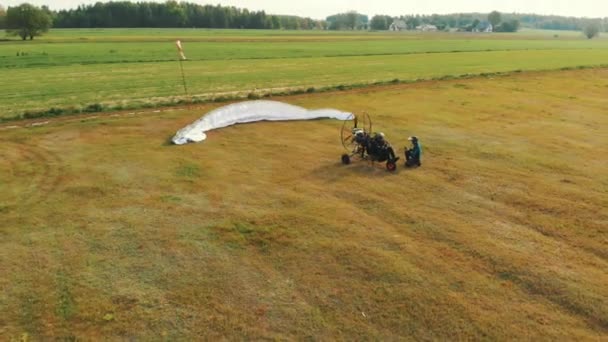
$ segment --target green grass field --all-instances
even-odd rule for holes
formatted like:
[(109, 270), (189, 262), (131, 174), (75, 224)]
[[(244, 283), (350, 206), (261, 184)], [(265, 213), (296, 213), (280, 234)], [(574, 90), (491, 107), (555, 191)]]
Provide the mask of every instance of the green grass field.
[(340, 165), (339, 123), (328, 120), (240, 125), (213, 132), (205, 143), (178, 147), (165, 144), (169, 136), (217, 104), (123, 116), (64, 118), (39, 127), (0, 130), (0, 214), (2, 218), (0, 251), (0, 335), (5, 339), (131, 339), (154, 340), (226, 339), (533, 340), (602, 340), (608, 338), (608, 215), (608, 164), (606, 97), (608, 73), (605, 69), (522, 74), (508, 77), (431, 82), (282, 98), (286, 102), (313, 108), (329, 107), (373, 113), (376, 130), (382, 130), (399, 150), (408, 135), (417, 134), (424, 144), (423, 168), (392, 173), (365, 164)]
[(585, 40), (571, 33), (558, 38), (535, 31), (517, 34), (498, 34), (494, 35), (445, 33), (430, 34), (410, 33), (379, 33), (317, 32), (213, 30), (148, 30), (53, 30), (50, 34), (32, 42), (10, 41), (0, 42), (0, 72), (2, 76), (0, 107), (0, 118), (12, 117), (27, 112), (45, 111), (53, 107), (64, 109), (82, 108), (92, 104), (100, 104), (107, 107), (131, 108), (146, 105), (192, 99), (184, 93), (174, 43), (175, 38), (183, 38), (189, 60), (184, 65), (190, 94), (196, 98), (207, 98), (223, 92), (247, 94), (257, 89), (327, 87), (390, 81), (397, 78), (406, 81), (452, 75), (503, 72), (517, 70), (537, 70), (600, 65), (608, 62), (608, 39)]

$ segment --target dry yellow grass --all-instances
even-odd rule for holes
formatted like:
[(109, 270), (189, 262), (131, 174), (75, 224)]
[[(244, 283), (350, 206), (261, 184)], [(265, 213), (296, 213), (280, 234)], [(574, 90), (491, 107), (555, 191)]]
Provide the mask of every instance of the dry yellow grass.
[(58, 121), (42, 127), (0, 130), (0, 312), (0, 335), (3, 340), (25, 338), (131, 339), (158, 340), (229, 338), (368, 339), (600, 340), (608, 338), (608, 130), (608, 70), (521, 74), (513, 77), (424, 83), (347, 92), (284, 98), (280, 100), (312, 108), (329, 107), (374, 113), (375, 129), (384, 131), (393, 144), (401, 147), (408, 135), (417, 134), (424, 145), (423, 168), (392, 173), (362, 164), (340, 166), (339, 122), (323, 121), (240, 125), (211, 133), (207, 143), (177, 147), (164, 144), (169, 136), (212, 106), (134, 116)]

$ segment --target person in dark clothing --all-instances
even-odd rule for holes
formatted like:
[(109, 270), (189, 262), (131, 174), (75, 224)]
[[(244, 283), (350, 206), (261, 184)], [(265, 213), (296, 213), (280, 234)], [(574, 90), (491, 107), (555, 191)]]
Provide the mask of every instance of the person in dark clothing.
[(395, 156), (394, 150), (390, 144), (386, 141), (384, 133), (380, 132), (375, 134), (369, 145), (368, 152), (374, 159), (381, 162), (387, 160), (393, 162), (397, 161), (399, 158)]
[(365, 155), (369, 140), (369, 136), (364, 130), (359, 128), (356, 128), (352, 131), (354, 136), (353, 140), (357, 145), (356, 149), (356, 153), (361, 155), (359, 156), (363, 157)]
[(421, 166), (421, 144), (416, 136), (412, 136), (407, 139), (412, 142), (412, 147), (408, 149), (406, 146), (405, 150), (405, 155), (406, 159), (405, 166), (408, 167)]

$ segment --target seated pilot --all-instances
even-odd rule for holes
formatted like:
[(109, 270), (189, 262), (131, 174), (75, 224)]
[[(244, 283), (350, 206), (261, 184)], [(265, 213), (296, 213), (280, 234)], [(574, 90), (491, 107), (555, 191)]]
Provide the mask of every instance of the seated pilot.
[(391, 161), (395, 161), (399, 159), (395, 155), (394, 151), (391, 145), (386, 141), (384, 133), (378, 131), (374, 136), (372, 140), (368, 149), (370, 155), (372, 155), (372, 159), (376, 160), (381, 162), (387, 160)]
[(416, 136), (412, 136), (407, 139), (412, 142), (412, 147), (408, 149), (406, 146), (405, 155), (406, 159), (405, 166), (408, 167), (421, 166), (421, 144)]

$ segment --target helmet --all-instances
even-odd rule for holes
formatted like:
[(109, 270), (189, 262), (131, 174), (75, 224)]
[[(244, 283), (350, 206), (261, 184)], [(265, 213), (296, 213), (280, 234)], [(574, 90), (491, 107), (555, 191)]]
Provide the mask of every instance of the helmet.
[(414, 142), (412, 143), (416, 143), (418, 142), (418, 138), (416, 136), (412, 136), (408, 138), (408, 140)]

